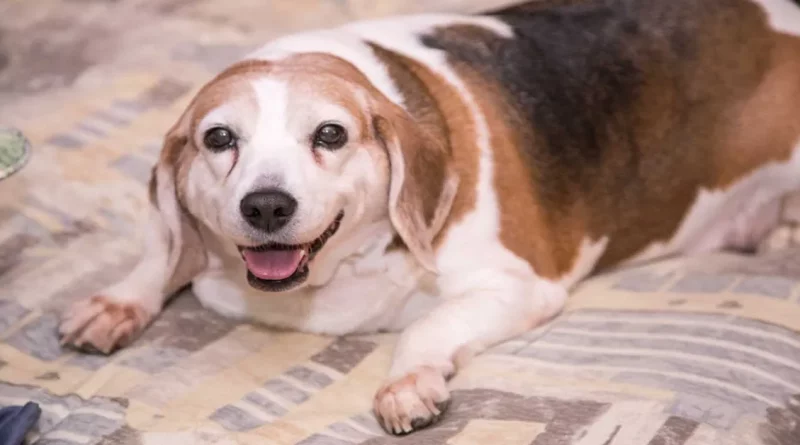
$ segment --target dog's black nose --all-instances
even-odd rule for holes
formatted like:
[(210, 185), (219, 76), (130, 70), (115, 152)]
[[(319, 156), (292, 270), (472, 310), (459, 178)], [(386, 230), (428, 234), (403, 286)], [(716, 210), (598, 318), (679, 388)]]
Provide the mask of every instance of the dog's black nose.
[(290, 195), (283, 191), (276, 189), (271, 189), (249, 193), (243, 198), (240, 204), (240, 210), (245, 220), (252, 226), (266, 232), (274, 232), (279, 230), (285, 226), (291, 219), (297, 208), (297, 201)]

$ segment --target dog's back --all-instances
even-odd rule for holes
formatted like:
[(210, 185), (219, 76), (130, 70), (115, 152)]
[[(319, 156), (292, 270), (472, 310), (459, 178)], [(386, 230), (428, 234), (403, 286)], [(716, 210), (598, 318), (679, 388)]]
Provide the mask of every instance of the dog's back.
[[(797, 149), (800, 142), (800, 7), (788, 0), (723, 0), (715, 1), (566, 0), (529, 2), (489, 14), (513, 27), (514, 38), (508, 39), (480, 27), (459, 25), (438, 29), (420, 38), (426, 46), (444, 51), (455, 70), (478, 79), (477, 96), (483, 94), (484, 107), (494, 109), (500, 118), (492, 124), (496, 155), (495, 181), (504, 222), (501, 232), (510, 250), (556, 275), (564, 273), (576, 261), (583, 238), (609, 240), (597, 264), (606, 267), (637, 256), (642, 258), (681, 251), (725, 247), (749, 247), (764, 235), (762, 228), (765, 208), (778, 209), (773, 200), (799, 185)], [(529, 243), (531, 230), (546, 233), (550, 242)], [(756, 186), (768, 177), (777, 182), (768, 193)], [(785, 165), (787, 170), (765, 168), (776, 163)], [(782, 19), (791, 29), (772, 22)], [(715, 193), (714, 199), (705, 199), (706, 193)], [(660, 248), (646, 250), (662, 241)]]

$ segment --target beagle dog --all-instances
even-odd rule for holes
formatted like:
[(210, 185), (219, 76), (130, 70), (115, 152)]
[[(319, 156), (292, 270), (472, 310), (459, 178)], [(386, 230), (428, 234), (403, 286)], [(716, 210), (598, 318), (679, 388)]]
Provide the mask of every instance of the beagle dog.
[(574, 285), (595, 271), (670, 255), (788, 244), (795, 233), (781, 229), (793, 213), (792, 196), (800, 190), (800, 5), (794, 0), (539, 0), (480, 15), (417, 15), (363, 22), (279, 38), (223, 71), (200, 90), (168, 133), (150, 183), (150, 212), (143, 255), (128, 277), (67, 309), (59, 329), (64, 344), (108, 353), (131, 342), (158, 315), (167, 297), (190, 282), (203, 305), (226, 315), (259, 321), (274, 326), (331, 335), (401, 330), (385, 385), (375, 394), (374, 410), (386, 430), (400, 435), (432, 424), (445, 410), (450, 396), (445, 381), (479, 351), (522, 333), (558, 314)]

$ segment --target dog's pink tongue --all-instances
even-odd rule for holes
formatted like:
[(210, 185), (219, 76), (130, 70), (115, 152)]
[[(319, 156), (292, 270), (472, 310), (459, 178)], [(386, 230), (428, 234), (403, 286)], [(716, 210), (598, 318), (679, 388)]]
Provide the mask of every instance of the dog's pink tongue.
[(302, 249), (294, 250), (274, 250), (260, 251), (244, 250), (243, 255), (248, 268), (251, 273), (260, 279), (267, 280), (280, 280), (285, 279), (293, 275), (298, 268), (304, 254)]

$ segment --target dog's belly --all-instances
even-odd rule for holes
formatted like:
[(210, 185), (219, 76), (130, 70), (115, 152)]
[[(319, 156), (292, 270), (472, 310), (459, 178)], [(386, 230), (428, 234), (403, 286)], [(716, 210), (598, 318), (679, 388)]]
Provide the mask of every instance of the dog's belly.
[(800, 145), (798, 145), (793, 155), (787, 162), (767, 165), (753, 172), (724, 190), (701, 190), (672, 238), (665, 242), (661, 241), (653, 242), (623, 264), (632, 264), (674, 254), (694, 254), (726, 248), (748, 249), (753, 248), (778, 224), (781, 212), (782, 200), (789, 194), (800, 191)]

